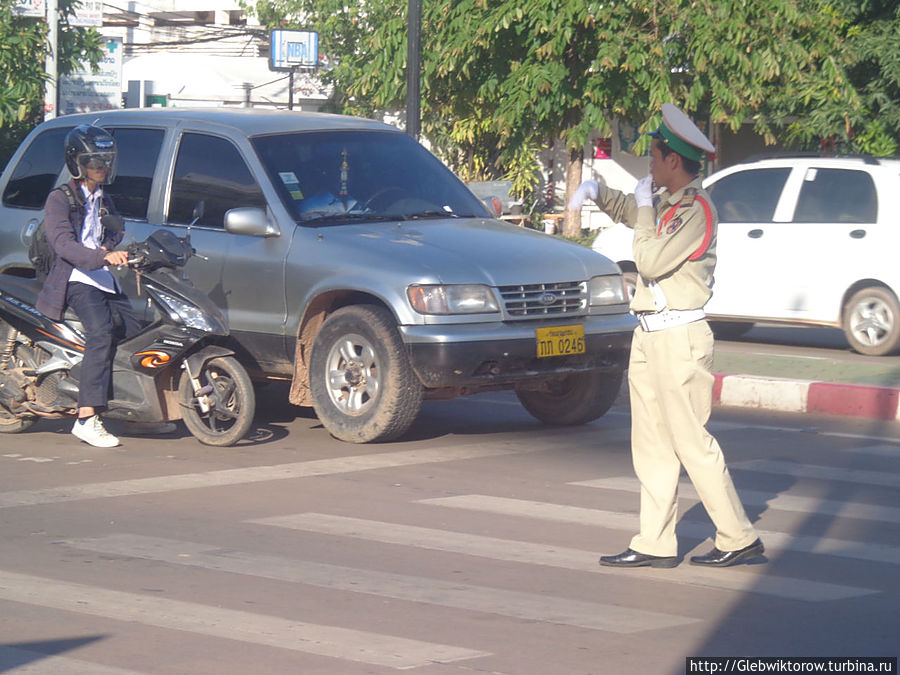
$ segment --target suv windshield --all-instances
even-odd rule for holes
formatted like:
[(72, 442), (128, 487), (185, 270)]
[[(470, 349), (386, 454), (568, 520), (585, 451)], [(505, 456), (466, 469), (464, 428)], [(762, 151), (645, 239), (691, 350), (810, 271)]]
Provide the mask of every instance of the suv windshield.
[(325, 131), (321, 132), (303, 132), (256, 137), (251, 141), (287, 209), (298, 222), (314, 225), (358, 221), (403, 220), (436, 217), (489, 217), (484, 205), (438, 160), (409, 136), (401, 133), (370, 131)]

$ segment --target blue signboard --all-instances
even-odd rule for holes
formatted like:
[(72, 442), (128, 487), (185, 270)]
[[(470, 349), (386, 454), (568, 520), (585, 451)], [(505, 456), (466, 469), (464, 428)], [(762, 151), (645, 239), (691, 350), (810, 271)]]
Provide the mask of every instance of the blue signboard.
[(316, 68), (318, 60), (318, 33), (313, 31), (281, 30), (271, 30), (270, 35), (270, 43), (271, 47), (269, 64), (270, 70), (281, 71), (287, 71), (301, 69)]

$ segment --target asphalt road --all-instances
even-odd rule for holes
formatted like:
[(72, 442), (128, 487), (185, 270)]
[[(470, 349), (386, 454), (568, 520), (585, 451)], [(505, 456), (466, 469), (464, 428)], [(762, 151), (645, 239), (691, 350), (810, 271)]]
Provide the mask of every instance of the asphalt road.
[[(33, 432), (0, 438), (0, 672), (70, 674), (392, 673), (497, 673), (525, 675), (608, 673), (681, 674), (688, 656), (897, 656), (896, 608), (900, 602), (900, 429), (897, 424), (716, 410), (711, 426), (725, 448), (735, 481), (767, 548), (767, 562), (721, 570), (698, 569), (684, 562), (673, 570), (617, 570), (596, 566), (598, 554), (623, 551), (636, 526), (638, 496), (629, 458), (629, 412), (621, 405), (590, 426), (556, 429), (538, 425), (505, 393), (427, 404), (409, 437), (398, 443), (360, 446), (335, 442), (312, 417), (283, 403), (278, 386), (262, 390), (261, 417), (251, 440), (233, 449), (204, 448), (184, 433), (170, 439), (128, 439), (120, 449), (100, 450), (75, 442), (61, 423), (39, 424)], [(688, 485), (681, 490), (680, 556), (708, 550), (712, 527)]]

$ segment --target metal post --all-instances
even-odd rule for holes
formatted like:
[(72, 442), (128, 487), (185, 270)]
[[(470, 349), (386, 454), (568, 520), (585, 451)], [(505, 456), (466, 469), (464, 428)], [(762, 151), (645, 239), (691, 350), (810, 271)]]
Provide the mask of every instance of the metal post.
[(418, 140), (421, 128), (420, 115), (420, 74), (421, 68), (420, 57), (422, 0), (408, 0), (408, 32), (407, 85), (406, 108), (407, 115), (406, 126), (407, 133)]
[(293, 110), (293, 102), (294, 80), (294, 69), (289, 70), (289, 84), (288, 107), (289, 110)]
[(45, 71), (47, 75), (44, 103), (44, 119), (48, 120), (57, 117), (58, 93), (58, 69), (57, 60), (58, 38), (58, 0), (48, 0), (46, 4), (49, 49), (45, 64)]

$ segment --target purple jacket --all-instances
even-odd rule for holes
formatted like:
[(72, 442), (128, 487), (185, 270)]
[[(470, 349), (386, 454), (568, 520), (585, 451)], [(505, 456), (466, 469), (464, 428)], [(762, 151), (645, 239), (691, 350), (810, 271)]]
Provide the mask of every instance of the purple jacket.
[[(122, 240), (123, 232), (111, 233), (104, 230), (102, 244), (106, 249), (91, 249), (81, 244), (80, 234), (85, 214), (81, 185), (72, 180), (69, 185), (82, 205), (81, 209), (73, 212), (71, 222), (69, 202), (62, 190), (55, 189), (50, 192), (44, 206), (44, 228), (48, 244), (56, 252), (56, 258), (39, 294), (36, 305), (36, 309), (51, 319), (57, 321), (62, 320), (65, 308), (65, 300), (67, 284), (73, 268), (77, 267), (87, 270), (99, 269), (105, 265), (104, 258), (106, 252), (113, 249)], [(105, 198), (106, 204), (112, 204)]]

